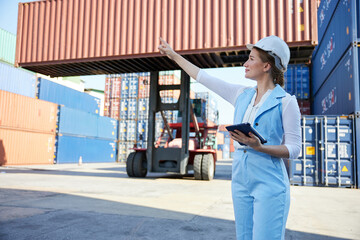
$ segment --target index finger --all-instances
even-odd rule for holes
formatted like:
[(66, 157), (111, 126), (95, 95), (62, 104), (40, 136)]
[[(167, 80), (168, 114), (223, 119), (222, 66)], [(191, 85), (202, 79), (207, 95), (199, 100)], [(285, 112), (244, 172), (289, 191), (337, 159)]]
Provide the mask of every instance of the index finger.
[(160, 37), (160, 41), (165, 44), (168, 43)]

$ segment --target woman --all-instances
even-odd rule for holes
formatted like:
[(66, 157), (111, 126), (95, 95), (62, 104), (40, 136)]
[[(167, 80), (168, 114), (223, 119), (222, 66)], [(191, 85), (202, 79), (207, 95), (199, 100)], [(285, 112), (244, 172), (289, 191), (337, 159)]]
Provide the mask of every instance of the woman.
[[(257, 87), (246, 87), (241, 85), (231, 84), (210, 76), (175, 52), (164, 40), (160, 39), (159, 51), (173, 60), (193, 78), (221, 96), (235, 106), (234, 124), (248, 122), (267, 139), (267, 144), (261, 144), (258, 138), (250, 133), (250, 138), (240, 132), (229, 132), (234, 140), (235, 149), (232, 171), (232, 191), (236, 228), (237, 239), (261, 239), (272, 240), (284, 239), (285, 229), (290, 203), (290, 192), (287, 172), (282, 158), (298, 158), (301, 148), (300, 111), (295, 97), (290, 95), (283, 90), (284, 76), (290, 57), (290, 52), (286, 43), (278, 37), (270, 36), (262, 39), (254, 45), (248, 43), (247, 48), (251, 50), (249, 58), (245, 64), (245, 77), (257, 81)], [(239, 141), (247, 146), (238, 144)]]

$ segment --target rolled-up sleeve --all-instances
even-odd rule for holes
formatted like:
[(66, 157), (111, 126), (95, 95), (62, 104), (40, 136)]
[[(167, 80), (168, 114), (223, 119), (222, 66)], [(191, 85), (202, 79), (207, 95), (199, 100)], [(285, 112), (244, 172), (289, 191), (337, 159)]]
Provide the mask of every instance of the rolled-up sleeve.
[(286, 105), (284, 105), (282, 116), (283, 121), (284, 137), (284, 144), (287, 148), (289, 152), (289, 159), (297, 159), (301, 151), (301, 127), (300, 123), (301, 119), (301, 116), (298, 104), (296, 98), (292, 95)]

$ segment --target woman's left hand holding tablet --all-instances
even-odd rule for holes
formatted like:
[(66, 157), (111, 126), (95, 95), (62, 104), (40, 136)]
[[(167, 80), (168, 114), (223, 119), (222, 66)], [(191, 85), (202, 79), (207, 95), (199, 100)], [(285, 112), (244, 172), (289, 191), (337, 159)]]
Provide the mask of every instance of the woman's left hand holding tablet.
[(240, 131), (239, 130), (235, 130), (235, 132), (231, 131), (229, 132), (233, 140), (235, 140), (244, 144), (256, 150), (260, 149), (262, 145), (260, 140), (256, 136), (251, 133), (249, 133), (249, 136), (251, 137), (248, 137)]

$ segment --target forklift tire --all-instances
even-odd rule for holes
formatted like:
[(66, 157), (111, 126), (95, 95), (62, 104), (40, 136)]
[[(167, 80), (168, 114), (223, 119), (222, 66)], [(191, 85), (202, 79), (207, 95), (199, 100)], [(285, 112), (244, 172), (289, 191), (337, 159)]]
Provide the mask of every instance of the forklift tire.
[(208, 180), (208, 181), (213, 179), (215, 170), (214, 161), (213, 155), (211, 154), (205, 154), (203, 155), (202, 164), (201, 172), (202, 174), (202, 179), (204, 180)]
[(133, 165), (134, 159), (136, 152), (131, 152), (133, 153), (130, 153), (127, 159), (126, 163), (126, 167), (127, 175), (130, 177), (134, 177), (135, 175), (134, 176)]
[(140, 177), (144, 178), (146, 176), (147, 172), (147, 168), (146, 153), (144, 152), (136, 152), (135, 157), (134, 155), (133, 166), (133, 172), (135, 177)]
[(194, 173), (195, 180), (202, 180), (202, 166), (203, 154), (196, 154), (194, 157), (194, 161), (193, 165)]

